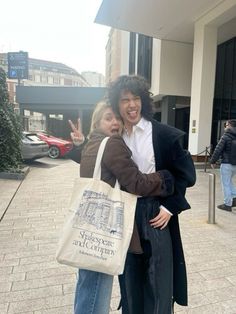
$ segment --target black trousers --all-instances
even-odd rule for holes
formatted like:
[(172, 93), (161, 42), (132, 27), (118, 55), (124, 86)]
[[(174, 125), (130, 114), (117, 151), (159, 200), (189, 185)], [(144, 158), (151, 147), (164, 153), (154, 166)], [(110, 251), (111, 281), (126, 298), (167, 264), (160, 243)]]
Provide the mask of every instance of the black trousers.
[(136, 209), (136, 220), (143, 250), (143, 254), (138, 254), (128, 253), (126, 260), (124, 272), (119, 278), (121, 297), (122, 314), (172, 314), (173, 281), (173, 269), (172, 246), (171, 239), (168, 227), (163, 230), (151, 227), (148, 221), (155, 217), (159, 212), (159, 202), (153, 198), (139, 198)]

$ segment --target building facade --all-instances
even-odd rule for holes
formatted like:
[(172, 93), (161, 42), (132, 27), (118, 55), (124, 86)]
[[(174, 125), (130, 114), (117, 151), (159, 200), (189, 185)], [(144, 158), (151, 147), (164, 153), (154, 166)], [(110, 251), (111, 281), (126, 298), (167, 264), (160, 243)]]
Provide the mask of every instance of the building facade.
[[(29, 70), (28, 79), (21, 80), (20, 84), (26, 86), (51, 86), (84, 87), (88, 87), (91, 85), (85, 80), (86, 79), (75, 70), (61, 63), (54, 62), (50, 61), (29, 58), (28, 62), (28, 66)], [(22, 114), (23, 118), (23, 125), (25, 130), (44, 130), (47, 128), (46, 117), (40, 113), (36, 112), (32, 112), (28, 110), (24, 110)], [(8, 79), (7, 80), (8, 89), (10, 102), (14, 105), (16, 111), (19, 112), (19, 107), (16, 101), (16, 87), (18, 84), (18, 80)], [(0, 53), (0, 66), (4, 69), (7, 74), (8, 71), (8, 62), (7, 53)], [(51, 118), (59, 123), (62, 119), (62, 115), (52, 115)]]
[[(178, 127), (187, 133), (183, 141), (184, 146), (187, 147), (188, 143), (189, 113), (190, 113), (190, 88), (191, 86), (189, 78), (191, 74), (192, 61), (191, 57), (192, 51), (192, 45), (184, 44), (179, 48), (179, 53), (174, 55), (172, 51), (168, 46), (168, 42), (159, 40), (145, 35), (115, 29), (111, 29), (110, 34), (106, 48), (106, 79), (107, 83), (115, 79), (120, 75), (127, 74), (138, 74), (143, 76), (149, 81), (154, 98), (154, 115), (156, 119), (163, 122)], [(177, 59), (177, 63), (169, 62), (173, 59)], [(183, 77), (180, 81), (176, 77)], [(180, 57), (181, 53), (185, 56)], [(165, 51), (169, 52), (168, 56)]]
[(102, 74), (97, 72), (91, 71), (85, 71), (80, 74), (83, 76), (83, 77), (88, 83), (91, 87), (104, 87), (105, 85), (105, 76)]
[(111, 29), (109, 33), (108, 41), (106, 47), (106, 84), (108, 84), (112, 81), (118, 76), (122, 74), (127, 74), (129, 70), (129, 39), (130, 33), (128, 32), (112, 28)]
[[(91, 85), (86, 81), (84, 77), (75, 70), (61, 63), (43, 60), (30, 58), (29, 57), (28, 62), (29, 74), (27, 79), (22, 80), (21, 84), (25, 86), (77, 86), (84, 87)], [(15, 104), (15, 93), (16, 89), (14, 85), (18, 84), (18, 80), (7, 79), (8, 89), (11, 101)], [(8, 71), (8, 62), (7, 53), (0, 53), (0, 66), (4, 69), (7, 74)]]
[[(220, 85), (217, 75), (218, 68), (222, 62), (223, 55), (220, 56), (220, 50), (224, 50), (227, 55), (226, 59), (236, 60), (232, 55), (234, 50), (230, 48), (220, 49), (221, 45), (233, 47), (236, 34), (236, 0), (226, 0), (222, 1), (214, 0), (184, 1), (174, 2), (169, 0), (154, 2), (123, 0), (114, 3), (107, 0), (103, 0), (95, 21), (118, 29), (127, 31), (136, 34), (130, 37), (127, 53), (129, 57), (129, 69), (126, 73), (136, 73), (146, 76), (150, 81), (157, 111), (156, 116), (164, 122), (181, 128), (188, 133), (187, 146), (193, 156), (204, 154), (205, 148), (217, 141), (221, 133), (221, 127), (225, 119), (236, 118), (234, 111), (234, 89), (230, 88), (230, 84), (235, 84), (235, 80), (230, 82), (230, 72), (224, 73), (224, 86), (229, 83), (229, 87), (225, 87), (221, 91), (221, 101), (215, 99)], [(231, 101), (226, 97), (227, 89), (231, 89)], [(225, 69), (230, 68), (234, 69), (234, 61), (231, 61), (231, 65), (227, 64)], [(136, 50), (136, 56), (133, 55), (132, 50)], [(145, 61), (149, 58), (149, 64)]]

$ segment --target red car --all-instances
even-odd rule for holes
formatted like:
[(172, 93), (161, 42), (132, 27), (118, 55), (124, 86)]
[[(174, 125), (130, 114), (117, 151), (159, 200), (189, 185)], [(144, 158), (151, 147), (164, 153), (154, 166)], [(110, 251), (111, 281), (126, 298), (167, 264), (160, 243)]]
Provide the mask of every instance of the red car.
[(73, 145), (71, 141), (69, 141), (59, 138), (56, 137), (44, 132), (37, 132), (38, 137), (42, 140), (46, 142), (49, 146), (49, 150), (48, 155), (49, 157), (54, 159), (65, 156), (73, 147)]

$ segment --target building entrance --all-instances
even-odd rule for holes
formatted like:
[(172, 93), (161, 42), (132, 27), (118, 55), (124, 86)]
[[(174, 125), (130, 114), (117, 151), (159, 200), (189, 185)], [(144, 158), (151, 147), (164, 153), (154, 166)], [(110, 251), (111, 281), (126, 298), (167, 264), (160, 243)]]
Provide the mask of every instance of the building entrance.
[(217, 49), (216, 79), (215, 82), (215, 90), (213, 106), (213, 116), (212, 125), (211, 142), (214, 148), (219, 140), (224, 130), (224, 122), (229, 119), (236, 119), (236, 37), (228, 41), (219, 45)]

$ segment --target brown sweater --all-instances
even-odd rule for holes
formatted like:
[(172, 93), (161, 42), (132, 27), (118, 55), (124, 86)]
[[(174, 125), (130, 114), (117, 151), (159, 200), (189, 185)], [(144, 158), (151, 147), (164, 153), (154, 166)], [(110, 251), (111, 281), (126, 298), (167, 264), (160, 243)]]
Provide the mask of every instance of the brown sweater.
[[(149, 174), (144, 174), (140, 172), (137, 166), (131, 158), (132, 154), (130, 150), (126, 145), (122, 137), (118, 135), (113, 135), (107, 142), (102, 159), (101, 166), (101, 179), (112, 186), (114, 186), (117, 179), (122, 189), (134, 194), (142, 196), (160, 196), (164, 197), (172, 194), (174, 189), (174, 180), (171, 174), (166, 170), (161, 170), (161, 171)], [(80, 173), (81, 177), (92, 177), (96, 160), (97, 153), (101, 142), (105, 136), (104, 134), (97, 131), (92, 133), (88, 142), (83, 149), (80, 166)], [(130, 249), (133, 253), (142, 253), (142, 251), (136, 226), (135, 224), (133, 235), (131, 240)]]

